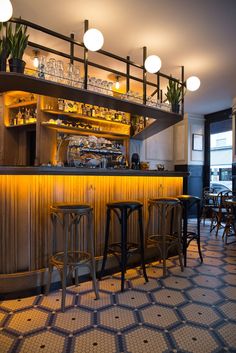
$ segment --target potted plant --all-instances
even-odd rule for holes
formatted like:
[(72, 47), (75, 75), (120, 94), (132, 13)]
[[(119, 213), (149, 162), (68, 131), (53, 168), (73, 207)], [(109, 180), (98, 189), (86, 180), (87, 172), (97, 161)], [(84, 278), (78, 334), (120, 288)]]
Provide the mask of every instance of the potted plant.
[[(3, 34), (0, 37), (0, 71), (6, 71), (6, 61), (10, 53), (9, 39)], [(3, 32), (3, 28), (5, 27), (7, 33), (8, 25), (6, 24), (2, 24), (4, 23), (0, 22), (0, 33), (4, 33)]]
[(28, 43), (28, 39), (29, 35), (27, 35), (27, 27), (28, 26), (17, 23), (15, 26), (14, 31), (11, 24), (8, 28), (8, 30), (7, 35), (9, 39), (10, 51), (10, 57), (9, 61), (10, 71), (13, 72), (24, 73), (25, 66), (26, 62), (22, 60), (24, 52), (26, 48)]
[(169, 83), (167, 87), (167, 93), (165, 94), (167, 99), (171, 105), (172, 111), (172, 112), (179, 113), (179, 104), (182, 99), (182, 86), (177, 82), (171, 79), (169, 79)]

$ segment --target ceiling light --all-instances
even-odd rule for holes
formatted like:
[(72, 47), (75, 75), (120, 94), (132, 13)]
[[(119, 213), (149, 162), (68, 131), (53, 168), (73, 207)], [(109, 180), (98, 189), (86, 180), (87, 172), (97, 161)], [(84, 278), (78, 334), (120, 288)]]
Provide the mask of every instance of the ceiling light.
[(154, 55), (151, 55), (146, 58), (144, 65), (147, 72), (151, 73), (155, 73), (159, 71), (161, 67), (161, 60), (158, 56)]
[(186, 81), (186, 86), (189, 91), (195, 91), (199, 89), (201, 83), (199, 78), (195, 76), (193, 76), (189, 77)]
[(87, 49), (91, 51), (97, 51), (101, 49), (103, 45), (104, 41), (104, 38), (102, 33), (98, 30), (94, 28), (90, 28), (92, 29), (87, 30), (84, 35), (83, 38), (84, 44)]
[(39, 52), (36, 50), (33, 51), (34, 53), (33, 66), (36, 68), (38, 68), (39, 64), (39, 60), (38, 55)]
[(119, 76), (117, 76), (116, 79), (115, 85), (115, 89), (117, 89), (117, 91), (120, 87)]
[(10, 0), (0, 0), (0, 22), (5, 22), (9, 20), (12, 16), (13, 12), (13, 8), (11, 3)]

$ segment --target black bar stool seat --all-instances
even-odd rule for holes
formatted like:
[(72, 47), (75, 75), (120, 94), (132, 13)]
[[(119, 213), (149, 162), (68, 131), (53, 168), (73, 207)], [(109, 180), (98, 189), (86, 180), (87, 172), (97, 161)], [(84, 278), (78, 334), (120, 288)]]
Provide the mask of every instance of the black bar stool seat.
[[(197, 241), (198, 251), (201, 262), (203, 262), (202, 251), (201, 253), (200, 237), (200, 233), (201, 211), (201, 200), (199, 197), (190, 195), (180, 195), (176, 197), (180, 200), (180, 201), (183, 207), (183, 220), (182, 241), (183, 246), (184, 264), (185, 268), (187, 264), (187, 249), (192, 240), (196, 240)], [(197, 230), (195, 231), (189, 231), (188, 226), (189, 210), (194, 207), (196, 207), (197, 213)]]
[[(146, 272), (144, 256), (144, 244), (143, 221), (143, 217), (142, 212), (143, 204), (138, 201), (129, 201), (118, 201), (107, 203), (107, 211), (106, 224), (105, 241), (103, 259), (100, 275), (100, 279), (103, 276), (105, 268), (108, 253), (114, 254), (118, 261), (121, 271), (121, 291), (125, 290), (124, 289), (125, 275), (127, 263), (128, 256), (136, 251), (140, 248), (141, 262), (143, 271), (143, 275), (147, 283), (148, 280)], [(132, 242), (128, 242), (127, 238), (128, 236), (128, 217), (135, 211), (139, 212), (138, 213), (139, 232), (140, 238), (140, 246), (136, 243)], [(121, 238), (119, 242), (109, 244), (110, 227), (111, 215), (111, 210), (116, 215), (119, 221), (121, 228)]]
[[(74, 203), (54, 203), (50, 208), (50, 213), (53, 226), (53, 253), (49, 259), (49, 271), (48, 282), (46, 290), (47, 295), (49, 292), (51, 280), (51, 276), (54, 265), (60, 274), (62, 283), (62, 296), (61, 309), (64, 313), (65, 308), (66, 288), (67, 277), (75, 270), (75, 284), (78, 285), (78, 266), (85, 265), (89, 267), (93, 283), (96, 299), (100, 298), (99, 297), (96, 280), (95, 260), (94, 253), (94, 238), (92, 232), (93, 209), (90, 205)], [(88, 237), (89, 251), (79, 251), (79, 234), (78, 229), (82, 217), (87, 219), (86, 234)], [(62, 243), (63, 251), (55, 252), (55, 244), (57, 236), (57, 222), (62, 226), (63, 238)], [(86, 237), (84, 233), (82, 237)]]

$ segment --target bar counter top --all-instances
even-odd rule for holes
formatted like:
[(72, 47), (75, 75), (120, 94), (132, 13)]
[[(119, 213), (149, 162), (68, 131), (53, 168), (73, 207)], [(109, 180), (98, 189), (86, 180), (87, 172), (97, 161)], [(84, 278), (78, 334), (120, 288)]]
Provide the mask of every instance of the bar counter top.
[(184, 172), (169, 171), (165, 170), (163, 171), (151, 170), (144, 170), (122, 169), (117, 169), (87, 168), (65, 167), (56, 167), (44, 166), (36, 167), (14, 166), (0, 166), (0, 175), (69, 175), (74, 176), (72, 175), (108, 176), (149, 176), (156, 177), (154, 176), (169, 177), (187, 177), (190, 173)]

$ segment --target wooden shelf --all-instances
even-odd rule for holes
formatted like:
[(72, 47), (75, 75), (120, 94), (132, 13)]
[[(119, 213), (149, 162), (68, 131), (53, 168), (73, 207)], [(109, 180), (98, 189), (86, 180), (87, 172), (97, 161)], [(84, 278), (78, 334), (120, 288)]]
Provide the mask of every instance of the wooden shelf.
[(36, 105), (37, 103), (37, 101), (35, 100), (31, 100), (33, 101), (27, 101), (14, 104), (7, 105), (7, 108), (11, 109), (14, 108), (23, 107), (32, 105)]
[(43, 122), (41, 123), (44, 127), (56, 130), (59, 132), (62, 132), (70, 134), (77, 134), (88, 135), (103, 136), (109, 138), (120, 137), (124, 138), (128, 138), (130, 136), (128, 135), (127, 135), (119, 133), (115, 133), (104, 131), (98, 131), (91, 129), (85, 129), (74, 127), (68, 127), (64, 125), (59, 125), (46, 122)]
[(157, 119), (150, 124), (151, 125), (146, 126), (143, 130), (132, 136), (130, 137), (133, 139), (140, 140), (144, 140), (175, 124), (175, 123), (179, 122), (179, 118), (177, 114), (174, 114), (177, 116), (171, 116), (171, 118), (168, 114), (165, 118), (165, 120), (161, 119), (162, 120)]
[(32, 126), (36, 126), (36, 122), (32, 122), (32, 123), (21, 124), (15, 125), (5, 125), (6, 128), (18, 128)]
[(111, 120), (107, 120), (104, 118), (95, 117), (91, 117), (76, 113), (77, 112), (73, 113), (56, 110), (48, 110), (45, 109), (41, 110), (45, 113), (48, 113), (54, 115), (61, 115), (73, 118), (78, 118), (83, 119), (88, 121), (99, 122), (100, 122), (111, 125), (122, 126), (130, 127), (130, 124), (126, 124), (124, 123)]
[(64, 84), (57, 83), (43, 79), (37, 78), (23, 74), (4, 72), (0, 72), (0, 82), (1, 80), (0, 92), (19, 90), (41, 95), (65, 99), (72, 100), (78, 102), (90, 104), (104, 107), (133, 114), (156, 119), (156, 125), (151, 128), (147, 127), (133, 138), (140, 139), (149, 137), (153, 134), (161, 131), (174, 124), (183, 120), (183, 116), (175, 113), (169, 112), (153, 107), (121, 99), (96, 92), (90, 91), (84, 89), (72, 87)]

